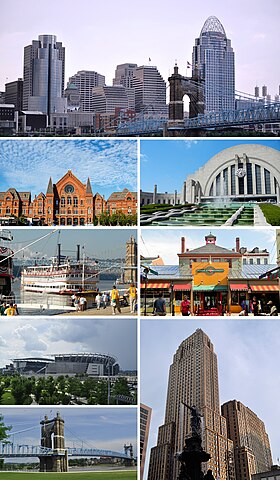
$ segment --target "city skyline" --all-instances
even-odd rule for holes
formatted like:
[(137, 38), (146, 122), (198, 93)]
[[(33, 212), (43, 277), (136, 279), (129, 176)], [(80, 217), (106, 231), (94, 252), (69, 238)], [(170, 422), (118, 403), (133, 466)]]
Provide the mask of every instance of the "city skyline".
[[(265, 424), (267, 432), (269, 436), (274, 463), (278, 462), (280, 441), (279, 432), (275, 420), (279, 414), (278, 397), (279, 393), (276, 379), (278, 379), (279, 335), (277, 322), (269, 320), (264, 321), (218, 320), (174, 320), (145, 320), (141, 323), (141, 401), (153, 409), (148, 452), (156, 443), (157, 429), (164, 421), (165, 402), (168, 380), (168, 372), (174, 355), (181, 342), (194, 333), (197, 328), (201, 328), (209, 337), (214, 346), (218, 361), (218, 370), (220, 397), (220, 405), (232, 399), (237, 399), (256, 413)], [(151, 366), (151, 359), (147, 352), (153, 352), (153, 361)]]
[(136, 319), (116, 319), (105, 318), (101, 320), (97, 319), (83, 319), (78, 322), (70, 317), (65, 321), (51, 317), (40, 317), (35, 320), (29, 317), (22, 318), (14, 317), (13, 322), (3, 317), (1, 324), (0, 344), (1, 348), (0, 357), (0, 367), (10, 364), (12, 358), (25, 358), (35, 356), (47, 357), (51, 355), (63, 353), (67, 354), (74, 353), (94, 353), (109, 354), (116, 358), (121, 370), (137, 370), (137, 343), (136, 334), (137, 330)]
[[(121, 452), (123, 451), (123, 445), (132, 443), (135, 454), (137, 441), (136, 435), (137, 415), (136, 408), (102, 408), (98, 407), (92, 408), (65, 408), (61, 406), (57, 409), (53, 409), (41, 407), (25, 408), (6, 408), (2, 406), (0, 413), (4, 415), (4, 419), (5, 425), (12, 425), (11, 435), (14, 439), (14, 443), (21, 443), (35, 445), (40, 445), (41, 428), (40, 422), (47, 414), (49, 418), (53, 418), (58, 410), (65, 421), (65, 436), (66, 446), (71, 448), (81, 446), (82, 441), (85, 448), (96, 448), (109, 449)], [(25, 430), (16, 436), (12, 434), (17, 431)], [(34, 430), (25, 431), (34, 427)], [(16, 460), (22, 462), (22, 458)]]
[[(17, 0), (12, 8), (7, 4), (2, 7), (3, 23), (1, 43), (2, 72), (0, 87), (2, 91), (6, 82), (14, 81), (23, 75), (23, 47), (42, 34), (54, 34), (66, 48), (65, 75), (65, 85), (71, 76), (80, 70), (93, 70), (105, 76), (107, 85), (111, 85), (116, 65), (128, 62), (135, 62), (138, 66), (150, 64), (157, 66), (165, 81), (172, 72), (177, 59), (180, 74), (186, 75), (187, 61), (191, 62), (194, 43), (199, 36), (204, 23), (208, 16), (215, 15), (223, 25), (236, 55), (236, 89), (253, 95), (255, 85), (261, 86), (266, 84), (271, 95), (278, 93), (279, 67), (270, 60), (279, 56), (278, 29), (278, 22), (280, 7), (277, 0), (268, 0), (265, 11), (258, 12), (258, 5), (252, 0), (245, 3), (240, 0), (230, 5), (226, 5), (220, 0), (215, 0), (205, 7), (202, 14), (193, 10), (193, 5), (179, 0), (169, 9), (169, 3), (163, 4), (157, 0), (151, 4), (145, 1), (136, 16), (131, 14), (128, 0), (122, 0), (121, 4), (111, 4), (108, 14), (108, 5), (93, 5), (88, 1), (82, 6), (87, 15), (80, 16), (79, 31), (79, 41), (73, 40), (73, 33), (77, 27), (76, 12), (71, 11), (64, 0), (58, 5), (52, 0), (49, 5), (49, 11), (42, 16), (40, 6), (32, 0), (21, 11), (22, 3)], [(117, 39), (122, 31), (126, 31), (126, 37), (131, 41), (123, 43), (120, 50)], [(94, 30), (96, 40), (93, 60), (92, 49), (92, 34)], [(106, 17), (106, 35), (104, 39), (103, 24), (99, 19)], [(145, 35), (135, 35), (135, 31), (143, 29), (145, 24)], [(191, 22), (187, 22), (191, 7)], [(103, 53), (110, 49), (109, 63), (108, 55)], [(164, 44), (164, 49), (158, 46), (160, 42)], [(53, 4), (57, 14), (53, 16)], [(150, 9), (147, 17), (145, 7)], [(260, 69), (259, 57), (263, 59)], [(170, 39), (165, 32), (171, 32)], [(118, 17), (118, 30), (115, 22)], [(16, 16), (14, 12), (22, 13)]]
[[(188, 175), (195, 172), (199, 168), (206, 164), (213, 156), (228, 148), (240, 145), (257, 145), (270, 147), (280, 151), (280, 141), (276, 139), (274, 140), (245, 140), (217, 139), (213, 140), (205, 139), (169, 140), (163, 139), (149, 140), (141, 139), (141, 145), (140, 149), (141, 159), (141, 171), (140, 188), (144, 191), (152, 192), (156, 183), (159, 192), (174, 192), (174, 190), (181, 191), (183, 187), (183, 183)], [(150, 175), (152, 170), (155, 175)]]
[[(90, 177), (93, 194), (98, 192), (107, 199), (113, 191), (122, 191), (125, 187), (132, 191), (137, 191), (137, 141), (129, 139), (124, 141), (92, 139), (85, 140), (47, 139), (38, 139), (36, 140), (0, 140), (0, 190), (4, 191), (14, 187), (18, 191), (31, 191), (33, 197), (41, 192), (46, 193), (50, 177), (54, 184), (70, 170), (85, 184)], [(17, 176), (10, 174), (20, 170), (21, 174)], [(40, 175), (36, 174), (40, 170)]]

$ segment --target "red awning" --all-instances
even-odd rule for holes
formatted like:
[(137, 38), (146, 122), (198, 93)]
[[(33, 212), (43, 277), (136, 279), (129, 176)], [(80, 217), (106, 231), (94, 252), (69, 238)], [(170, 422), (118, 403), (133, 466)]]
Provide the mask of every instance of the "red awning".
[(251, 287), (251, 291), (255, 292), (264, 291), (270, 291), (279, 292), (279, 287), (276, 285), (254, 285), (252, 286)]
[(175, 284), (173, 288), (174, 291), (183, 291), (185, 290), (190, 291), (191, 289), (191, 284)]
[(230, 286), (230, 290), (235, 291), (248, 291), (248, 285), (246, 284), (231, 284)]
[[(146, 288), (153, 289), (168, 289), (170, 287), (170, 283), (154, 283), (148, 282)], [(141, 286), (141, 288), (145, 288), (145, 284), (142, 283)]]

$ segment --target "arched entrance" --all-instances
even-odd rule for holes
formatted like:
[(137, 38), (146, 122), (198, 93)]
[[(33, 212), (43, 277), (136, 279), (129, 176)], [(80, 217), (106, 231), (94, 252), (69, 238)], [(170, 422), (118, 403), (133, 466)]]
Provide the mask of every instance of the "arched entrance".
[(182, 124), (184, 121), (184, 103), (183, 98), (186, 94), (190, 100), (190, 104), (189, 117), (192, 118), (196, 117), (200, 114), (204, 114), (204, 84), (197, 74), (191, 77), (184, 77), (178, 73), (178, 66), (175, 64), (174, 72), (168, 80), (170, 85), (169, 119), (169, 124)]

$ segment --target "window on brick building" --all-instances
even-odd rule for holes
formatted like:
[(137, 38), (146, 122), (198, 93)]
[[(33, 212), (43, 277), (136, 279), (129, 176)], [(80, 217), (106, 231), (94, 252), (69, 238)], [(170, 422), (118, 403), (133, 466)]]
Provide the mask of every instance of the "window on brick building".
[(10, 209), (8, 206), (6, 209), (6, 214), (10, 214), (11, 212), (10, 213)]
[(65, 206), (65, 197), (61, 197), (61, 206)]
[(76, 197), (73, 198), (73, 203), (74, 207), (77, 207), (78, 205), (78, 198)]
[(11, 201), (11, 197), (6, 197), (6, 201)]
[(88, 208), (87, 213), (90, 214), (91, 214), (91, 208)]
[(72, 199), (69, 195), (67, 198), (67, 205), (72, 205)]
[(81, 206), (85, 205), (84, 204), (84, 201), (82, 199), (80, 202)]

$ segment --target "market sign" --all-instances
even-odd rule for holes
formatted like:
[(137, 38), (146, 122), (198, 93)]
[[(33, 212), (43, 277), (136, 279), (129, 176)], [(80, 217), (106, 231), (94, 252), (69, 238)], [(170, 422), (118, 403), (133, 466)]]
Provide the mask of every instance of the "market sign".
[(219, 269), (212, 266), (209, 266), (203, 269), (197, 269), (196, 272), (201, 273), (206, 273), (208, 275), (212, 275), (216, 273), (220, 273), (224, 272), (224, 269)]

